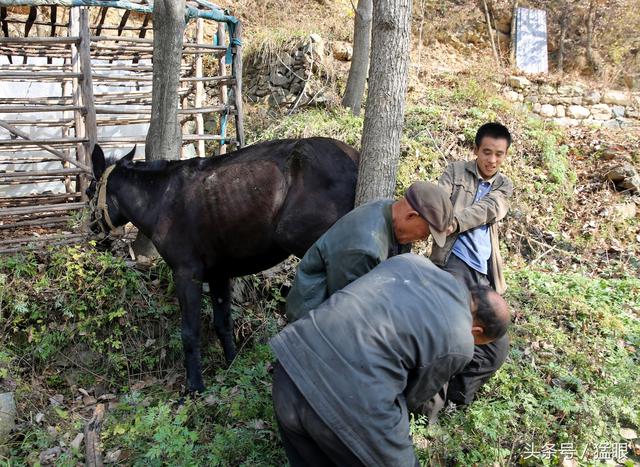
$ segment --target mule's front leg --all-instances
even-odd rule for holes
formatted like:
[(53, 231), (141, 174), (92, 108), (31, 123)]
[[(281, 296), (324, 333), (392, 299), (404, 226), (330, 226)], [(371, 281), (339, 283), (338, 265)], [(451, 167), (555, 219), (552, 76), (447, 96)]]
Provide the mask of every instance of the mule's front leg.
[(185, 355), (185, 366), (187, 374), (187, 388), (188, 392), (203, 392), (205, 388), (203, 382), (201, 364), (201, 325), (200, 321), (202, 290), (202, 282), (195, 277), (193, 271), (174, 272), (174, 278), (178, 300), (180, 304), (182, 319), (182, 326), (181, 331), (183, 348)]
[(236, 355), (233, 332), (233, 320), (231, 315), (230, 298), (231, 285), (229, 278), (215, 278), (210, 280), (210, 286), (214, 315), (214, 327), (218, 338), (223, 349), (227, 364), (231, 363)]

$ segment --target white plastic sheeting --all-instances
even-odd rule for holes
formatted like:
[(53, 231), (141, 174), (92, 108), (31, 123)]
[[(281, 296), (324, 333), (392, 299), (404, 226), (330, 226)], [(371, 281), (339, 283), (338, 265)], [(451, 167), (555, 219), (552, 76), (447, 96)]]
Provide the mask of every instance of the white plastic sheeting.
[[(43, 82), (39, 81), (27, 82), (1, 81), (0, 86), (0, 96), (7, 98), (42, 98), (63, 96), (63, 86), (61, 82)], [(2, 162), (0, 162), (0, 171), (54, 170), (62, 168), (62, 162), (55, 161), (24, 164), (15, 164), (6, 161), (13, 158), (28, 159), (56, 158), (46, 150), (17, 150), (2, 153)], [(62, 181), (50, 181), (26, 185), (0, 185), (0, 197), (21, 196), (46, 192), (65, 193), (65, 187)], [(98, 137), (131, 136), (145, 136), (148, 130), (148, 123), (125, 125), (107, 125), (98, 127)], [(0, 120), (50, 120), (60, 118), (73, 118), (73, 112), (2, 113), (0, 106)], [(38, 139), (63, 137), (61, 127), (52, 127), (21, 125), (17, 128), (33, 138)], [(101, 94), (110, 92), (151, 91), (151, 84), (139, 86), (134, 82), (128, 83), (124, 82), (117, 86), (98, 84), (94, 86), (94, 94)], [(116, 147), (105, 149), (105, 154), (120, 157), (127, 153), (133, 144), (123, 144)], [(46, 57), (30, 57), (27, 63), (33, 65), (46, 65)], [(13, 137), (9, 131), (0, 127), (0, 139), (7, 140)], [(141, 109), (139, 105), (119, 105), (111, 106), (117, 109)], [(136, 156), (144, 157), (144, 144), (138, 144)], [(9, 64), (8, 58), (4, 55), (0, 57), (0, 67)], [(150, 66), (150, 60), (141, 60), (140, 66)], [(67, 81), (68, 88), (65, 95), (71, 95), (71, 83)], [(66, 137), (75, 137), (74, 131), (71, 127)], [(14, 63), (22, 63), (22, 57), (13, 57)], [(54, 59), (53, 64), (62, 64), (62, 58)], [(93, 60), (93, 65), (107, 62)], [(122, 62), (131, 67), (132, 62)], [(106, 104), (100, 107), (111, 107)]]

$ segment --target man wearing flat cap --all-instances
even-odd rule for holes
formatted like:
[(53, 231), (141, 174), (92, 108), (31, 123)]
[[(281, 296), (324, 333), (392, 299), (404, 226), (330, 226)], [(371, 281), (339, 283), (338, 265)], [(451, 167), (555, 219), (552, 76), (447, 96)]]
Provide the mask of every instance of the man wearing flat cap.
[(412, 242), (426, 239), (431, 235), (437, 245), (443, 246), (446, 240), (446, 231), (453, 221), (453, 209), (447, 193), (437, 185), (421, 181), (413, 184), (407, 189), (404, 197), (396, 201), (388, 199), (377, 200), (361, 205), (340, 219), (311, 246), (298, 265), (294, 282), (287, 298), (286, 309), (289, 322), (297, 320), (322, 303), (334, 293), (365, 274), (390, 257), (410, 251)]

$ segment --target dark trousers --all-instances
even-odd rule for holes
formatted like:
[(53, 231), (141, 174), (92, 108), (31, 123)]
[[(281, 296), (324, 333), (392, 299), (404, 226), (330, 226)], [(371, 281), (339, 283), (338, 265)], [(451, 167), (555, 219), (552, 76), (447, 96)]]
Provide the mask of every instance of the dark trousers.
[[(509, 348), (509, 337), (506, 335), (488, 344), (475, 346), (473, 359), (462, 372), (453, 377), (449, 383), (447, 391), (447, 400), (459, 404), (470, 404), (479, 388), (502, 366), (508, 354)], [(450, 273), (469, 288), (478, 285), (492, 286), (488, 277), (470, 267), (452, 253), (443, 269)]]
[(364, 465), (321, 419), (307, 402), (280, 364), (276, 363), (273, 375), (272, 397), (276, 416), (282, 441), (291, 467), (315, 467), (346, 466), (363, 467)]

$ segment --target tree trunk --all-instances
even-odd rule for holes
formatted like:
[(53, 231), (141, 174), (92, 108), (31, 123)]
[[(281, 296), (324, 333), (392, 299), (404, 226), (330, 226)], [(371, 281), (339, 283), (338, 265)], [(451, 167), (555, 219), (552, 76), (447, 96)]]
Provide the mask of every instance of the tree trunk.
[[(178, 116), (178, 108), (179, 104), (178, 91), (184, 32), (185, 26), (185, 0), (154, 0), (153, 22), (154, 40), (153, 57), (152, 115), (145, 145), (145, 161), (178, 159), (182, 140), (182, 134)], [(137, 256), (157, 257), (158, 254), (150, 240), (140, 232), (133, 244), (133, 250)]]
[(516, 52), (517, 34), (516, 36), (517, 30), (517, 20), (518, 0), (514, 0), (512, 8), (512, 17), (510, 35), (511, 44), (510, 59), (511, 65), (514, 69), (516, 66)]
[(146, 160), (173, 159), (179, 158), (179, 150), (181, 146), (181, 129), (178, 118), (178, 108), (179, 104), (178, 91), (184, 32), (185, 26), (185, 0), (155, 0), (154, 5), (153, 22), (154, 38), (153, 61), (152, 112), (149, 130), (147, 135), (145, 152)]
[(596, 61), (593, 52), (594, 19), (596, 12), (597, 5), (596, 4), (596, 0), (590, 0), (587, 21), (586, 53), (587, 59), (590, 65), (596, 74), (599, 70), (599, 65)]
[(411, 0), (377, 0), (374, 4), (369, 88), (362, 139), (362, 147), (356, 195), (356, 206), (379, 197), (392, 197), (395, 187), (400, 148), (400, 140), (404, 121), (404, 104), (409, 68), (409, 59)]
[(568, 24), (568, 6), (565, 2), (562, 10), (560, 20), (560, 37), (559, 42), (558, 61), (557, 65), (559, 73), (565, 73), (563, 68), (564, 64), (564, 45)]
[(354, 33), (353, 54), (346, 89), (342, 102), (342, 106), (350, 108), (354, 115), (359, 115), (361, 108), (369, 65), (369, 59), (371, 43), (371, 32), (372, 10), (373, 9), (372, 0), (359, 0), (354, 21)]

